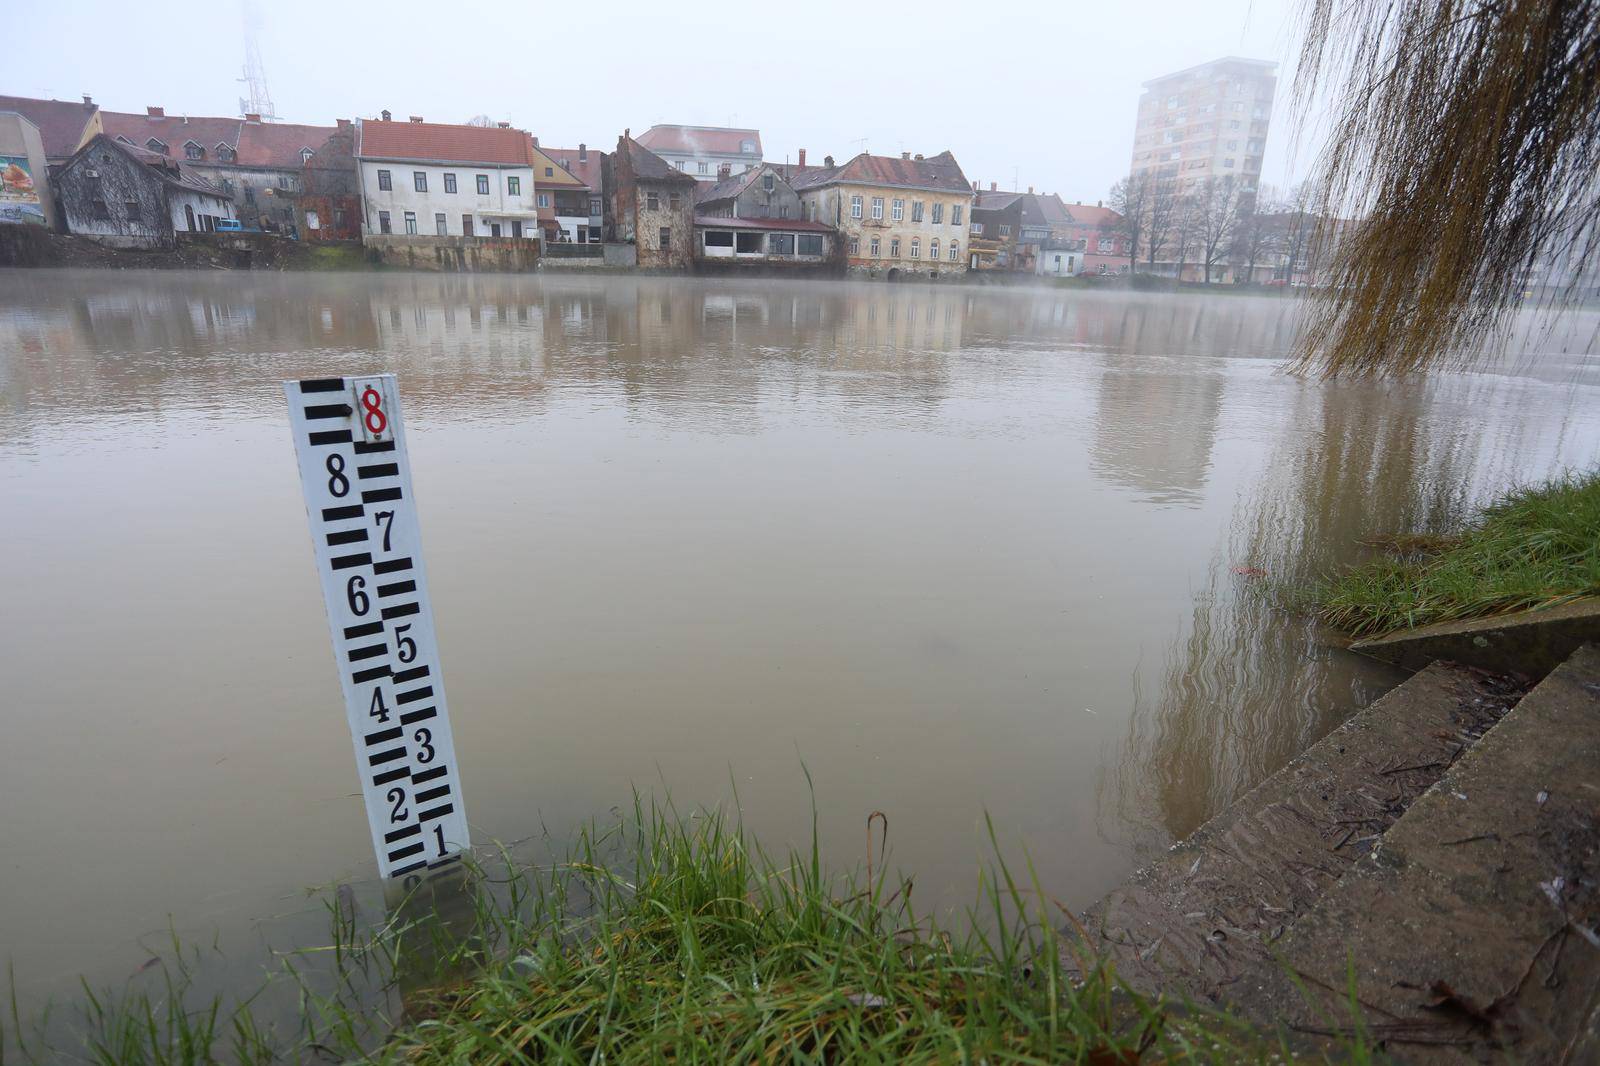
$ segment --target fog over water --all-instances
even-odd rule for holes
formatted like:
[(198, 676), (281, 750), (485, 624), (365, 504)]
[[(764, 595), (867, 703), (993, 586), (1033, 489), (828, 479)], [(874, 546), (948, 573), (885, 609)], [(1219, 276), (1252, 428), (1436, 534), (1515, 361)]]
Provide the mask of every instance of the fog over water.
[(478, 842), (566, 835), (645, 790), (690, 809), (739, 797), (747, 826), (772, 846), (804, 842), (811, 822), (806, 766), (829, 859), (859, 862), (867, 812), (886, 811), (892, 864), (914, 874), (923, 905), (969, 898), (990, 812), (1012, 857), (1025, 845), (1050, 892), (1081, 907), (1397, 680), (1273, 607), (1247, 568), (1290, 583), (1354, 558), (1362, 535), (1443, 526), (1511, 483), (1593, 463), (1600, 449), (1600, 360), (1585, 352), (1594, 317), (1526, 333), (1499, 367), (1405, 383), (1322, 384), (1279, 371), (1294, 332), (1291, 300), (955, 287), (404, 275), (334, 275), (0, 272), (0, 677), (0, 945), (27, 996), (62, 992), (76, 973), (125, 977), (163, 930), (245, 944), (260, 931), (321, 927), (306, 889), (373, 873), (279, 382), (292, 377), (393, 371), (399, 378), (467, 810)]

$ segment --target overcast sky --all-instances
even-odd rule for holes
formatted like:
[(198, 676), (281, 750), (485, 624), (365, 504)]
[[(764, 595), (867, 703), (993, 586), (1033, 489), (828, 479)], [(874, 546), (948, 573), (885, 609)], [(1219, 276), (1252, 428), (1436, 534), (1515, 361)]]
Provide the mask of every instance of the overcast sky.
[[(482, 113), (530, 130), (551, 146), (613, 145), (624, 127), (638, 133), (657, 122), (758, 127), (768, 160), (783, 161), (805, 147), (811, 162), (830, 154), (954, 151), (969, 179), (1060, 193), (1066, 200), (1098, 201), (1128, 166), (1141, 81), (1228, 54), (1280, 62), (1280, 83), (1263, 178), (1277, 185), (1308, 168), (1307, 150), (1294, 151), (1288, 85), (1295, 43), (1295, 0), (1129, 0), (891, 5), (860, 0), (547, 3), (455, 3), (439, 0), (276, 0), (258, 6), (259, 46), (276, 111), (283, 120), (330, 124), (335, 117), (420, 114), (431, 121), (463, 121)], [(170, 113), (233, 115), (239, 111), (245, 18), (240, 0), (164, 0), (142, 5), (113, 0), (23, 3), (9, 18), (12, 44), (0, 73), (0, 93), (73, 99), (86, 91), (109, 110), (133, 111), (160, 104)]]

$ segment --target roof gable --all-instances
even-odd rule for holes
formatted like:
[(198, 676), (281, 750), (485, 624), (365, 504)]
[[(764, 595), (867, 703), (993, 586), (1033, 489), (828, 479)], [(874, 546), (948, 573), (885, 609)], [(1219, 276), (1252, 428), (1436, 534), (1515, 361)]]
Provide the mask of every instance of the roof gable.
[(38, 127), (47, 159), (64, 159), (71, 156), (77, 149), (90, 120), (98, 110), (98, 106), (92, 103), (0, 95), (0, 111), (15, 111)]
[(92, 156), (96, 149), (110, 148), (137, 165), (152, 173), (165, 184), (187, 192), (204, 194), (220, 199), (231, 199), (231, 195), (177, 161), (163, 154), (129, 144), (124, 140), (101, 133), (94, 136), (63, 165), (63, 171), (75, 170), (83, 160)]
[(618, 153), (625, 153), (635, 180), (690, 184), (697, 184), (696, 179), (672, 166), (625, 134), (619, 140)]

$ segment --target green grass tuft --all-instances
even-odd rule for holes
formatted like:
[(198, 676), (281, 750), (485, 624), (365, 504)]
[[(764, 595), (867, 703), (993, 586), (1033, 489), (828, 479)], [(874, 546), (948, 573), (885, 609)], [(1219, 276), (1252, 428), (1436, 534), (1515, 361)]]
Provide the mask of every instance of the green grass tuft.
[(1600, 473), (1556, 479), (1540, 486), (1518, 490), (1483, 510), (1457, 537), (1394, 537), (1384, 546), (1389, 552), (1342, 575), (1327, 579), (1310, 591), (1316, 614), (1326, 623), (1360, 637), (1374, 636), (1410, 627), (1556, 605), (1581, 596), (1600, 594)]

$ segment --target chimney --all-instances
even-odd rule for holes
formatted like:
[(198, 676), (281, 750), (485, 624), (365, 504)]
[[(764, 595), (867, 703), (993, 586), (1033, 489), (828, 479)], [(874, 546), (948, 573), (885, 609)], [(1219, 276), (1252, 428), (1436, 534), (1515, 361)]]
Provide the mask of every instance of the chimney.
[(255, 124), (259, 124), (261, 120), (260, 113), (246, 113), (244, 116), (246, 123)]
[(831, 168), (835, 165), (835, 160), (831, 155), (825, 155), (824, 160), (824, 165)]
[(147, 117), (159, 118), (164, 117), (164, 108), (162, 107), (149, 106), (147, 109)]
[(348, 128), (351, 124), (351, 120), (343, 118), (336, 119), (336, 124), (338, 128)]
[(719, 165), (717, 175), (719, 181), (728, 180), (731, 176), (731, 162), (724, 162)]
[(972, 183), (972, 188), (974, 192), (980, 192), (980, 185), (979, 181), (975, 180)]
[(912, 154), (908, 151), (902, 151), (901, 156), (902, 160), (910, 160)]
[(82, 98), (83, 100), (83, 106), (86, 108), (93, 108), (95, 105), (90, 94), (85, 93)]
[(416, 115), (409, 116), (409, 121), (413, 123), (421, 123), (424, 121), (422, 116)]
[(1096, 204), (1097, 208), (1099, 208), (1103, 207), (1103, 201), (1098, 201), (1098, 199)]
[(798, 151), (798, 161), (797, 165), (801, 167), (806, 167), (806, 149), (801, 147)]
[(989, 188), (990, 192), (997, 191), (997, 183), (991, 180)]
[(1034, 195), (1034, 186), (1029, 186), (1027, 190), (1029, 195)]
[(588, 158), (586, 143), (580, 141), (578, 152), (578, 160), (581, 162), (587, 162)]
[(386, 109), (381, 112), (381, 120), (385, 122), (391, 121), (391, 112)]
[[(510, 123), (507, 121), (497, 122), (497, 128), (506, 129), (510, 128)], [(536, 148), (538, 145), (538, 141), (537, 137), (533, 137), (533, 142)]]
[[(539, 138), (536, 136), (531, 136), (532, 143), (535, 148), (539, 148), (540, 146)], [(502, 122), (498, 124), (500, 128), (510, 128), (510, 122)]]
[(916, 161), (923, 161), (925, 156), (921, 153), (917, 153), (914, 157)]

